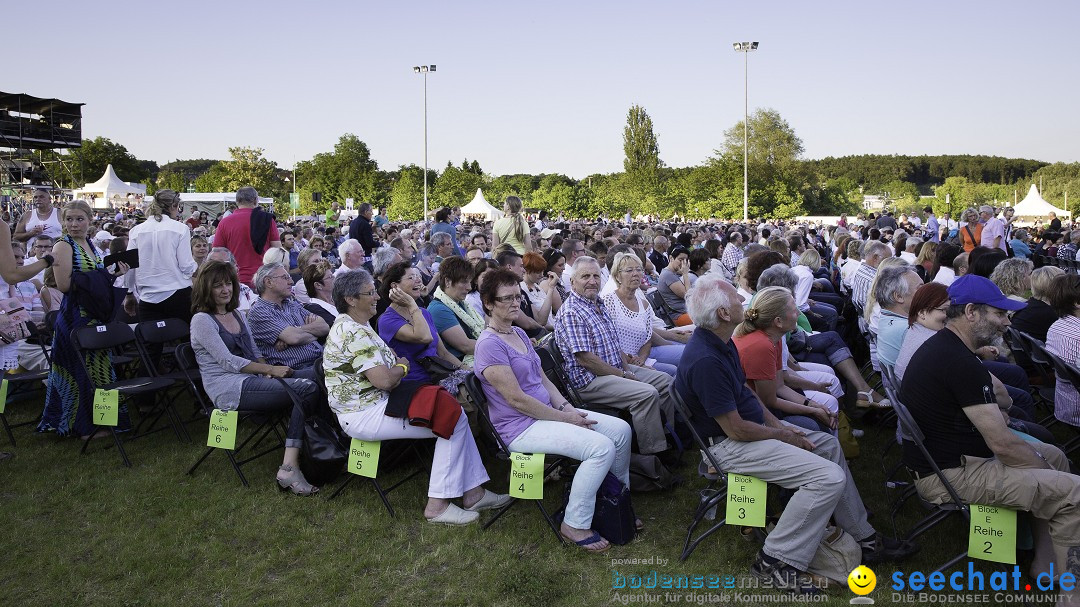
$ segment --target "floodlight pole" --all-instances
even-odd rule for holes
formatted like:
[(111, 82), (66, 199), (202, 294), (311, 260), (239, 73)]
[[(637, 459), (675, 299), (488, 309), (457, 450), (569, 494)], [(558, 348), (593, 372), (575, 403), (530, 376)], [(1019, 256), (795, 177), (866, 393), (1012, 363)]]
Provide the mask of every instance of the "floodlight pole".
[(749, 128), (748, 121), (748, 53), (758, 48), (758, 42), (737, 42), (732, 44), (735, 51), (743, 53), (744, 57), (744, 190), (743, 221), (748, 222), (748, 132)]
[(436, 65), (413, 66), (414, 73), (419, 73), (423, 74), (424, 84), (424, 220), (426, 221), (428, 217), (428, 155), (427, 100), (427, 76), (429, 71), (432, 72), (436, 71)]

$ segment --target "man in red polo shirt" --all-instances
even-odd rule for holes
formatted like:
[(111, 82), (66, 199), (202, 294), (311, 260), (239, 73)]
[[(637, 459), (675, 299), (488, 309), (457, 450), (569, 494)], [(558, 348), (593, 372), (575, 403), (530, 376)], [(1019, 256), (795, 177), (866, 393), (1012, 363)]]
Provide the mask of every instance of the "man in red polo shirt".
[[(251, 286), (254, 274), (263, 263), (263, 255), (267, 249), (281, 247), (278, 228), (271, 214), (260, 211), (256, 219), (264, 214), (270, 217), (253, 222), (253, 215), (259, 198), (254, 187), (246, 186), (239, 189), (236, 194), (237, 209), (221, 220), (214, 236), (213, 246), (228, 248), (236, 259), (239, 282)], [(253, 235), (261, 239), (262, 243), (256, 244)]]

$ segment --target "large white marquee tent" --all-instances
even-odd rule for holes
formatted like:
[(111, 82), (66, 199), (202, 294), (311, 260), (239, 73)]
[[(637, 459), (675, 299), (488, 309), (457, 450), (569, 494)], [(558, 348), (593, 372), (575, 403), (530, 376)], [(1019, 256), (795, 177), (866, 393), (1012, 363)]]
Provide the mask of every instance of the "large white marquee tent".
[(116, 173), (111, 164), (109, 164), (101, 178), (94, 182), (74, 191), (73, 194), (77, 199), (91, 195), (95, 195), (95, 206), (99, 208), (107, 207), (110, 202), (117, 204), (126, 204), (129, 195), (146, 195), (146, 185), (123, 182)]
[(494, 206), (486, 200), (480, 188), (478, 188), (475, 196), (468, 204), (461, 208), (461, 214), (467, 216), (482, 216), (489, 221), (493, 221), (503, 217), (505, 213)]
[(1048, 218), (1050, 212), (1054, 212), (1059, 218), (1069, 217), (1071, 215), (1069, 211), (1062, 209), (1056, 207), (1042, 198), (1035, 184), (1032, 184), (1025, 198), (1013, 207), (1015, 216), (1019, 218), (1033, 218), (1044, 219)]

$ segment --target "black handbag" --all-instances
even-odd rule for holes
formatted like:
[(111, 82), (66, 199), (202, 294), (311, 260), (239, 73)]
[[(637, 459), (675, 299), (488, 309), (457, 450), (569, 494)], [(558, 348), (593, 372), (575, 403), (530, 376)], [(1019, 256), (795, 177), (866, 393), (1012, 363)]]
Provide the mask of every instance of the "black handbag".
[[(300, 468), (306, 480), (314, 486), (322, 486), (337, 479), (345, 471), (351, 439), (341, 429), (327, 403), (322, 401), (316, 414), (306, 416), (303, 432), (303, 439), (300, 456)], [(300, 406), (298, 394), (283, 380), (278, 378), (296, 406)]]
[(447, 378), (459, 368), (448, 361), (436, 356), (426, 356), (418, 359), (419, 364), (426, 371), (433, 381), (437, 383)]
[(629, 488), (621, 483), (618, 478), (608, 472), (597, 493), (592, 528), (611, 543), (618, 545), (624, 545), (632, 541), (636, 533), (635, 521), (636, 517), (632, 506)]

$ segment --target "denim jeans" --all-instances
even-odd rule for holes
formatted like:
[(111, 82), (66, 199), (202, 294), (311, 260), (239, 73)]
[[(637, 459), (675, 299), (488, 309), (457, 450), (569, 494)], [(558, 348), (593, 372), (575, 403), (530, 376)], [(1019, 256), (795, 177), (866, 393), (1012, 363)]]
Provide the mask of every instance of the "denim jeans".
[(657, 370), (662, 371), (674, 377), (677, 366), (681, 359), (684, 348), (684, 344), (670, 344), (672, 345), (654, 346), (650, 351), (650, 357), (654, 358), (658, 361), (654, 366)]
[(814, 303), (803, 311), (812, 327), (815, 331), (835, 331), (838, 322), (839, 316), (837, 309), (828, 304), (811, 299)]
[(290, 422), (287, 430), (285, 444), (286, 448), (297, 448), (302, 447), (305, 418), (315, 412), (319, 397), (319, 390), (312, 380), (299, 378), (285, 378), (284, 380), (299, 398), (299, 406), (297, 406), (278, 380), (259, 376), (252, 376), (243, 381), (239, 404), (236, 410), (240, 412), (271, 412), (291, 408)]
[(841, 362), (852, 357), (850, 351), (839, 334), (833, 331), (828, 331), (807, 336), (807, 342), (812, 352), (805, 351), (793, 355), (799, 362), (806, 361), (829, 365), (834, 367)]
[(609, 471), (628, 487), (631, 437), (631, 428), (626, 422), (618, 418), (594, 412), (588, 412), (588, 418), (598, 422), (588, 429), (568, 423), (546, 420), (536, 420), (509, 445), (511, 451), (522, 453), (540, 453), (563, 456), (582, 461), (573, 479), (563, 521), (570, 527), (586, 530), (591, 528), (595, 505), (596, 491)]

